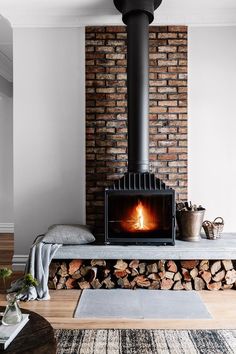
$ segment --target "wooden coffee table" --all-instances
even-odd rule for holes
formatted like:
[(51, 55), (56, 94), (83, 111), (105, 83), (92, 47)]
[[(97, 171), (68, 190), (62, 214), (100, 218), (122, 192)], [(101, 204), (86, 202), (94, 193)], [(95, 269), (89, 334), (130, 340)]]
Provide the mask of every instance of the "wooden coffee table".
[[(2, 351), (0, 349), (0, 353), (9, 354), (56, 354), (56, 341), (54, 335), (53, 329), (49, 322), (45, 318), (34, 312), (26, 310), (22, 310), (22, 313), (29, 313), (29, 321), (22, 330), (11, 343), (6, 350)], [(4, 307), (0, 307), (0, 312), (4, 312)]]

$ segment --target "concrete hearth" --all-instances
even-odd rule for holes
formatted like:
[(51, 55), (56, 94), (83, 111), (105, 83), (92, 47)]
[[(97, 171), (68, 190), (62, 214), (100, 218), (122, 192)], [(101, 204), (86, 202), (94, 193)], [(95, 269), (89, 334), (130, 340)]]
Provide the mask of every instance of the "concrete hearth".
[(224, 233), (220, 239), (216, 240), (210, 240), (202, 238), (200, 242), (187, 242), (176, 240), (175, 246), (131, 245), (124, 246), (114, 245), (91, 244), (87, 245), (70, 245), (62, 246), (57, 252), (54, 257), (54, 259), (135, 259), (156, 260), (161, 259), (184, 260), (191, 260), (189, 259), (199, 260), (206, 259), (211, 260), (236, 259), (236, 233)]

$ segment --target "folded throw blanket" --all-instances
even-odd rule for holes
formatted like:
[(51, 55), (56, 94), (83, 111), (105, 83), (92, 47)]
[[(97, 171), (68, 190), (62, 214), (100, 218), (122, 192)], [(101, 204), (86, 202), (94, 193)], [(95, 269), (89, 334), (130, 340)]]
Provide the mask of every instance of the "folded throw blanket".
[[(21, 300), (49, 300), (50, 298), (48, 286), (49, 267), (50, 263), (56, 252), (63, 244), (52, 244), (43, 242), (44, 235), (39, 235), (36, 239), (31, 247), (28, 260), (26, 266), (25, 270), (25, 274), (30, 273), (33, 277), (37, 279), (39, 285), (36, 287), (31, 287), (28, 292), (20, 297)], [(22, 278), (11, 284), (10, 292), (14, 292), (20, 289), (22, 282)]]

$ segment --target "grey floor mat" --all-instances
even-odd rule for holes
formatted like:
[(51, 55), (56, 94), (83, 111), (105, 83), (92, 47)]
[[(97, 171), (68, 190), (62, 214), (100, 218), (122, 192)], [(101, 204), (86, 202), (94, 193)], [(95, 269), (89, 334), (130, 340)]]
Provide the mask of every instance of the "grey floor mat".
[(75, 318), (121, 318), (144, 319), (210, 319), (212, 318), (197, 292), (193, 291), (181, 291), (135, 290), (116, 289), (108, 290), (98, 289), (100, 290), (88, 290), (83, 291), (74, 315)]

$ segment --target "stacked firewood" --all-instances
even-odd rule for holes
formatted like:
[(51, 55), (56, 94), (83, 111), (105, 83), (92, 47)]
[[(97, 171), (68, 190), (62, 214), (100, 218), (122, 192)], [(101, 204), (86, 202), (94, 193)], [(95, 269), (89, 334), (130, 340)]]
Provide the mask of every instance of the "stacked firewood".
[(191, 200), (190, 202), (181, 202), (176, 204), (176, 210), (179, 211), (195, 211), (206, 210), (200, 205), (192, 204)]
[(196, 260), (185, 260), (181, 261), (165, 260), (152, 261), (134, 260), (129, 261), (119, 260), (100, 260), (95, 259), (91, 260), (83, 260), (53, 261), (50, 266), (49, 273), (49, 289), (87, 289), (91, 288), (95, 289), (104, 288), (108, 289), (117, 288), (134, 289), (139, 288), (171, 290), (202, 290), (206, 289), (211, 290), (229, 289), (236, 288), (236, 263), (230, 260), (214, 261), (204, 260), (200, 261)]

